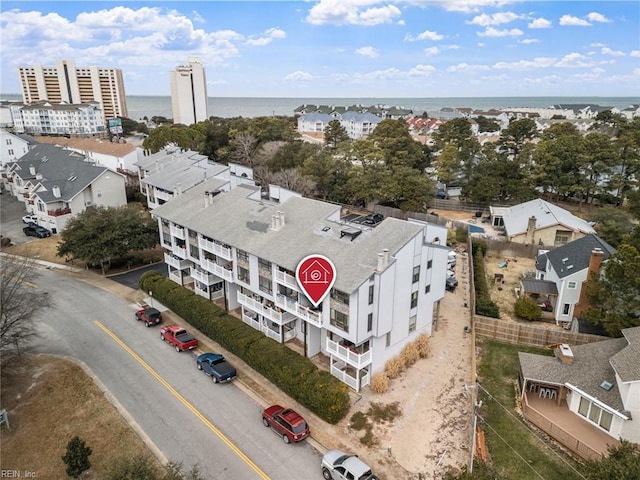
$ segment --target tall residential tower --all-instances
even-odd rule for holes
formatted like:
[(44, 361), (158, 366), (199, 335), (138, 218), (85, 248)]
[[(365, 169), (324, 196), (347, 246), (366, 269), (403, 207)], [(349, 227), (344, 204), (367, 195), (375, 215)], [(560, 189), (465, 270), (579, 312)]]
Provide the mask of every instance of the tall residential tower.
[(171, 93), (173, 118), (174, 124), (180, 124), (189, 125), (208, 119), (207, 106), (207, 95), (205, 71), (202, 62), (200, 58), (190, 57), (187, 65), (178, 66), (174, 71), (170, 72)]
[(43, 100), (47, 100), (54, 103), (65, 102), (72, 104), (99, 102), (102, 107), (105, 120), (128, 116), (122, 70), (118, 69), (93, 66), (89, 67), (76, 67), (75, 62), (61, 59), (54, 67), (45, 67), (38, 65), (23, 67), (18, 67), (24, 103), (28, 104)]

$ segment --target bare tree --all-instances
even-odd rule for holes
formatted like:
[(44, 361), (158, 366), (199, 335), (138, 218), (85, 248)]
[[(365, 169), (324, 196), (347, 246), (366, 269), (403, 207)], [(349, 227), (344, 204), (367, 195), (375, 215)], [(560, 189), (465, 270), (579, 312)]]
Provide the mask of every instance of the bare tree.
[(315, 183), (307, 178), (300, 175), (296, 169), (284, 169), (273, 174), (272, 182), (284, 188), (294, 191), (303, 195), (304, 196), (309, 196), (315, 191)]
[(253, 166), (253, 157), (257, 139), (254, 135), (244, 132), (240, 132), (235, 139), (235, 150), (234, 155), (236, 160), (241, 164), (249, 166)]
[(39, 312), (54, 305), (52, 299), (34, 283), (38, 276), (33, 260), (25, 257), (4, 256), (0, 256), (0, 353), (3, 363), (21, 352), (36, 335), (34, 319)]

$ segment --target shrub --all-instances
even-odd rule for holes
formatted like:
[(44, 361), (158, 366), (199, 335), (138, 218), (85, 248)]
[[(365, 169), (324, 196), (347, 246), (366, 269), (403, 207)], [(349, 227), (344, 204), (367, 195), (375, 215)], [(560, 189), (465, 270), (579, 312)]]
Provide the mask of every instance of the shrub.
[(364, 429), (368, 423), (366, 415), (363, 412), (359, 411), (354, 413), (351, 417), (349, 425), (353, 429), (358, 431)]
[(479, 315), (495, 318), (500, 318), (499, 309), (498, 305), (493, 302), (489, 297), (481, 297), (476, 302), (476, 314)]
[(104, 476), (104, 480), (157, 480), (160, 476), (157, 468), (147, 457), (139, 455), (140, 456), (116, 458), (110, 463)]
[(66, 472), (69, 477), (75, 478), (81, 475), (85, 471), (89, 469), (91, 465), (89, 458), (92, 452), (91, 448), (86, 446), (85, 442), (77, 436), (75, 436), (68, 442), (65, 455), (61, 457), (66, 466)]
[(401, 353), (401, 357), (406, 367), (410, 366), (416, 363), (416, 362), (420, 357), (418, 349), (414, 342), (405, 345)]
[(515, 315), (523, 319), (531, 321), (535, 321), (540, 320), (541, 316), (541, 310), (536, 301), (529, 297), (520, 297), (515, 301), (514, 311)]
[(389, 382), (389, 378), (386, 373), (382, 372), (381, 373), (377, 373), (373, 375), (370, 387), (376, 393), (380, 394), (384, 393), (388, 390)]
[(427, 333), (423, 333), (416, 339), (415, 344), (417, 348), (420, 358), (427, 358), (429, 354), (430, 349), (429, 344), (429, 337)]
[(405, 367), (404, 360), (400, 357), (394, 357), (386, 362), (385, 367), (385, 371), (389, 379), (395, 379), (404, 371)]

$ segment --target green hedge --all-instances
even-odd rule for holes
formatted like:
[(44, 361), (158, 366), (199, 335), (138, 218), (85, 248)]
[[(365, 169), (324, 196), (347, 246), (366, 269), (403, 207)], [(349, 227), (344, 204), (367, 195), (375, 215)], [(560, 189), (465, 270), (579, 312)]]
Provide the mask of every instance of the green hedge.
[(474, 239), (472, 242), (472, 248), (474, 271), (474, 283), (476, 299), (475, 314), (495, 318), (500, 318), (499, 308), (497, 304), (491, 300), (488, 287), (484, 264), (484, 259), (487, 249), (486, 242)]
[(328, 372), (319, 370), (309, 359), (302, 356), (285, 346), (267, 337), (257, 330), (230, 315), (213, 303), (168, 279), (153, 270), (143, 274), (139, 281), (140, 288), (147, 292), (151, 291), (154, 298), (188, 322), (194, 327), (246, 362), (249, 366), (267, 378), (287, 394), (329, 423), (335, 424), (345, 417), (350, 407), (348, 387)]

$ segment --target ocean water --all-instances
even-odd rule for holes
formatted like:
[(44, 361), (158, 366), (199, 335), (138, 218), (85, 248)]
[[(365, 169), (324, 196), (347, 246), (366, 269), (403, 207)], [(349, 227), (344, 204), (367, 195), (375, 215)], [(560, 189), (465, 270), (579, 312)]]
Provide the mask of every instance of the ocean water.
[[(435, 111), (448, 107), (465, 107), (482, 110), (525, 107), (544, 108), (557, 104), (594, 104), (606, 107), (626, 108), (633, 104), (640, 104), (640, 98), (634, 97), (453, 97), (431, 98), (377, 98), (373, 97), (353, 98), (327, 98), (309, 97), (305, 98), (208, 97), (208, 115), (224, 118), (242, 117), (249, 118), (264, 116), (293, 116), (295, 108), (305, 104), (345, 106), (352, 105), (385, 105), (402, 107), (413, 110), (418, 116), (424, 112)], [(144, 96), (132, 95), (127, 97), (128, 114), (130, 119), (138, 120), (155, 116), (172, 117), (171, 102), (170, 96)], [(0, 94), (0, 100), (21, 101), (21, 94)]]

